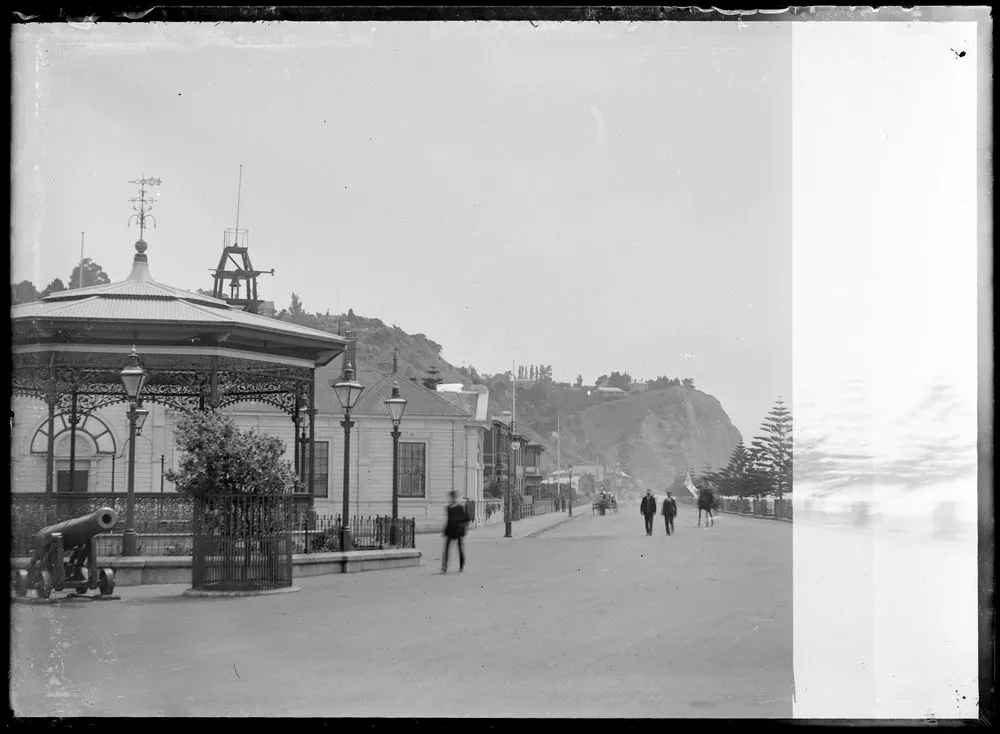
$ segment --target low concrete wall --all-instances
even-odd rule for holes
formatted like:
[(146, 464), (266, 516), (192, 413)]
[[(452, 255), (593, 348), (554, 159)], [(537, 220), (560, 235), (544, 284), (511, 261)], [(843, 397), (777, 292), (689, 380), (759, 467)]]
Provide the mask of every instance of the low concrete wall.
[[(420, 566), (422, 552), (412, 549), (388, 549), (384, 550), (305, 554), (293, 554), (293, 577), (303, 577), (337, 573), (350, 573)], [(98, 564), (100, 568), (111, 568), (114, 572), (116, 586), (191, 583), (192, 558), (184, 556), (164, 556), (160, 557), (99, 557)], [(11, 558), (11, 571), (29, 567), (29, 558)]]

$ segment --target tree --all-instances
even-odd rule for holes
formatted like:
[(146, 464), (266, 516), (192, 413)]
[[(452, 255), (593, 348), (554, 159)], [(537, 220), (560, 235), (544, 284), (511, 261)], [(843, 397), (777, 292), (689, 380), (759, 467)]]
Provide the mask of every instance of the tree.
[(657, 390), (669, 388), (680, 384), (679, 380), (670, 378), (666, 376), (660, 376), (650, 382), (648, 386), (650, 390)]
[(583, 379), (582, 375), (578, 375), (576, 379), (576, 383), (575, 384), (577, 388), (582, 387), (583, 383)]
[(621, 373), (617, 371), (613, 371), (607, 379), (607, 382), (610, 387), (616, 387), (625, 391), (627, 391), (632, 380), (631, 376), (627, 372)]
[(608, 379), (608, 375), (601, 375), (596, 379), (595, 383), (595, 387), (599, 388), (603, 386), (607, 383)]
[(770, 457), (765, 437), (757, 436), (752, 439), (749, 449), (750, 460), (748, 464), (746, 485), (748, 496), (759, 498), (773, 491)]
[(732, 452), (726, 467), (719, 474), (719, 483), (720, 489), (724, 495), (745, 497), (748, 491), (748, 476), (751, 466), (751, 455), (741, 440)]
[(11, 285), (11, 301), (12, 305), (29, 302), (37, 300), (40, 296), (32, 282), (24, 280), (19, 283)]
[(427, 376), (422, 381), (423, 386), (430, 390), (436, 390), (437, 386), (443, 381), (439, 376), (440, 372), (433, 364), (427, 371)]
[(82, 285), (80, 281), (80, 275), (81, 269), (79, 264), (75, 266), (70, 275), (68, 283), (70, 289), (90, 286), (107, 283), (111, 282), (109, 277), (100, 265), (94, 262), (90, 258), (86, 258), (82, 261), (83, 267), (83, 272)]
[(293, 518), (287, 516), (288, 505), (283, 500), (266, 498), (290, 497), (291, 493), (301, 487), (290, 462), (285, 459), (285, 444), (276, 437), (238, 428), (231, 417), (212, 411), (189, 411), (183, 414), (175, 430), (176, 446), (182, 451), (179, 468), (166, 473), (165, 478), (175, 484), (176, 490), (194, 500), (194, 531), (197, 536), (210, 536), (212, 543), (195, 542), (193, 564), (205, 563), (208, 554), (219, 558), (222, 578), (212, 582), (244, 589), (260, 583), (251, 575), (251, 557), (255, 556), (266, 564), (266, 571), (273, 579), (279, 575), (279, 543), (265, 542), (277, 535), (287, 535)]
[(43, 298), (53, 293), (65, 291), (66, 288), (61, 279), (55, 278), (42, 292), (40, 296)]
[(693, 378), (685, 378), (680, 382), (685, 388), (694, 389), (694, 383)]
[(176, 446), (181, 454), (178, 470), (167, 471), (165, 478), (173, 484), (178, 492), (196, 499), (208, 499), (215, 495), (237, 495), (284, 494), (302, 487), (290, 463), (285, 457), (285, 445), (279, 438), (249, 430), (241, 430), (231, 417), (212, 411), (190, 411), (182, 415), (175, 429)]
[(768, 467), (771, 479), (771, 484), (781, 500), (784, 494), (791, 491), (792, 479), (792, 416), (779, 396), (761, 426), (764, 433), (764, 445), (766, 449)]
[(305, 315), (305, 312), (298, 294), (293, 292), (291, 295), (291, 303), (288, 311), (291, 316), (301, 316)]

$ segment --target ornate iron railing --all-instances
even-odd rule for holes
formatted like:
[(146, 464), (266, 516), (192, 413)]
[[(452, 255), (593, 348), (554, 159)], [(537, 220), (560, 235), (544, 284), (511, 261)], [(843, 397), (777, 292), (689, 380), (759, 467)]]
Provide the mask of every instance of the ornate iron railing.
[[(350, 525), (352, 550), (379, 550), (391, 548), (415, 549), (415, 520), (411, 518), (398, 518), (394, 521), (390, 516), (353, 516)], [(341, 515), (315, 517), (314, 521), (306, 524), (293, 533), (295, 553), (339, 552), (342, 550), (341, 539)]]
[[(118, 513), (119, 521), (111, 533), (99, 536), (98, 550), (115, 548), (116, 539), (118, 548), (126, 514), (126, 493), (95, 492), (74, 494), (51, 493), (11, 494), (11, 555), (24, 555), (30, 552), (31, 538), (42, 528), (48, 525), (86, 515), (101, 507), (111, 507)], [(191, 533), (192, 501), (187, 497), (176, 494), (150, 493), (135, 493), (134, 513), (137, 534)]]
[(196, 589), (223, 590), (253, 590), (286, 587), (292, 584), (292, 532), (295, 516), (293, 495), (238, 494), (213, 496), (195, 500), (193, 518), (192, 586)]

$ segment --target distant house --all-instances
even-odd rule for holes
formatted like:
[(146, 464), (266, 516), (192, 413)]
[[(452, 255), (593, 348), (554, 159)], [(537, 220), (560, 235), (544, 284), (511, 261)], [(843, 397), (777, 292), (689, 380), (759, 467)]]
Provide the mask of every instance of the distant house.
[(511, 431), (509, 420), (492, 417), (489, 421), (489, 428), (484, 438), (483, 461), (484, 481), (487, 487), (493, 487), (494, 492), (501, 492), (510, 479)]
[(540, 464), (541, 455), (545, 450), (543, 444), (527, 441), (521, 449), (518, 470), (521, 493), (526, 496), (533, 496), (537, 494), (543, 479)]
[(629, 385), (629, 392), (634, 393), (639, 393), (648, 391), (649, 387), (647, 382), (643, 381), (641, 382), (631, 382)]
[(620, 397), (626, 394), (621, 388), (615, 387), (602, 387), (604, 386), (596, 388), (597, 393), (605, 397)]

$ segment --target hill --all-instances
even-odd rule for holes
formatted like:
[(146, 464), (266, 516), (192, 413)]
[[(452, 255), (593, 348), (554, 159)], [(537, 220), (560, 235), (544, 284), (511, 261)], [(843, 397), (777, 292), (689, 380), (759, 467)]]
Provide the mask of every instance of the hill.
[[(716, 398), (692, 387), (674, 385), (646, 392), (607, 397), (592, 389), (560, 386), (545, 378), (517, 386), (517, 431), (545, 447), (541, 465), (545, 473), (556, 468), (557, 446), (553, 435), (559, 425), (562, 439), (560, 450), (562, 466), (600, 463), (611, 468), (620, 463), (623, 470), (650, 486), (663, 490), (690, 467), (696, 470), (723, 468), (741, 436)], [(481, 375), (473, 368), (456, 367), (442, 357), (442, 346), (422, 333), (411, 335), (376, 318), (362, 317), (351, 312), (340, 315), (281, 312), (278, 318), (339, 334), (350, 325), (357, 339), (357, 354), (360, 364), (389, 370), (396, 350), (399, 374), (421, 381), (433, 367), (443, 383), (484, 384), (490, 389), (490, 411), (495, 416), (512, 409), (511, 374)]]
[(717, 399), (697, 389), (682, 387), (672, 387), (662, 390), (633, 394), (584, 409), (578, 414), (580, 430), (609, 464), (618, 457), (623, 469), (649, 486), (665, 490), (690, 467), (700, 472), (705, 467), (715, 470), (725, 466), (733, 450), (742, 438)]
[(278, 319), (337, 334), (344, 334), (348, 329), (352, 330), (357, 341), (357, 357), (359, 362), (370, 367), (386, 370), (391, 368), (395, 351), (397, 357), (398, 371), (401, 375), (418, 380), (423, 379), (432, 368), (439, 370), (438, 376), (444, 383), (469, 383), (468, 370), (460, 371), (441, 356), (442, 346), (421, 333), (410, 335), (395, 325), (388, 325), (378, 318), (360, 316), (351, 311), (346, 314), (309, 314), (302, 312), (295, 313), (284, 310), (277, 317)]

